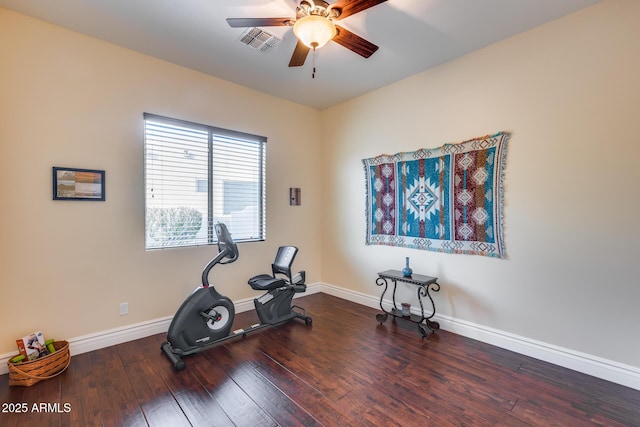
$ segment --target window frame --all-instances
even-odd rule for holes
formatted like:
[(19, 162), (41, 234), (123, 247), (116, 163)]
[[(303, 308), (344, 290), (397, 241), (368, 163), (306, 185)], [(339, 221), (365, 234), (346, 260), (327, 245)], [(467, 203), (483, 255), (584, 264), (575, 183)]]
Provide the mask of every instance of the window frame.
[[(214, 159), (216, 155), (213, 149), (214, 142), (219, 142), (223, 139), (237, 140), (243, 143), (253, 143), (258, 144), (258, 157), (256, 165), (258, 170), (258, 183), (257, 199), (258, 205), (257, 222), (257, 237), (233, 239), (237, 242), (257, 242), (266, 240), (266, 149), (267, 137), (244, 132), (226, 129), (222, 128), (145, 112), (143, 116), (144, 137), (143, 142), (143, 156), (145, 219), (145, 250), (154, 250), (175, 248), (213, 245), (217, 244), (217, 236), (214, 229), (214, 202), (215, 195), (213, 190), (214, 182)], [(150, 169), (148, 165), (147, 140), (148, 125), (146, 121), (155, 121), (164, 125), (181, 127), (196, 131), (207, 132), (207, 216), (202, 218), (206, 225), (206, 242), (202, 239), (196, 242), (161, 246), (150, 246), (149, 242), (147, 217), (149, 197), (147, 174)]]

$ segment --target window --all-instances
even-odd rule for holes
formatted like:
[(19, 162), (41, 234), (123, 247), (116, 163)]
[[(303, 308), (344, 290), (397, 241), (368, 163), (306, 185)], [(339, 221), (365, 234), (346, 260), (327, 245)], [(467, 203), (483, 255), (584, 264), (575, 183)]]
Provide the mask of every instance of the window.
[(235, 241), (257, 241), (265, 239), (265, 154), (266, 138), (259, 136), (144, 113), (145, 130), (144, 147), (145, 171), (145, 245), (147, 249), (210, 244), (216, 243), (216, 235), (212, 225), (218, 222), (225, 222)]

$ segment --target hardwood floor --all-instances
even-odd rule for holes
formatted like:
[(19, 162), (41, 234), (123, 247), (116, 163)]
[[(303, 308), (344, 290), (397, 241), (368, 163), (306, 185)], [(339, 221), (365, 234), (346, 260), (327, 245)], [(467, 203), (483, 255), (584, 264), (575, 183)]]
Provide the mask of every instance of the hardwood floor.
[[(421, 340), (414, 325), (399, 321), (377, 325), (375, 310), (323, 294), (314, 294), (296, 300), (313, 318), (313, 327), (297, 321), (261, 331), (185, 359), (186, 369), (175, 373), (159, 347), (165, 336), (159, 335), (75, 356), (68, 371), (56, 378), (28, 387), (8, 387), (8, 375), (0, 376), (0, 426), (310, 426), (587, 426), (640, 426), (640, 392), (443, 331)], [(236, 315), (236, 328), (256, 323), (255, 315), (251, 312)], [(27, 413), (6, 413), (26, 402)]]

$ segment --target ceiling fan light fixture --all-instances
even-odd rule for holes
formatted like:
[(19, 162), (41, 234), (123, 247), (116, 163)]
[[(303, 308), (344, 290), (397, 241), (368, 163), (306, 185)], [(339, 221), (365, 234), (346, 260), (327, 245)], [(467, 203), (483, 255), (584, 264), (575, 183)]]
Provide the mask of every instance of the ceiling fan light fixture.
[(298, 39), (308, 47), (316, 49), (321, 47), (336, 36), (337, 32), (336, 28), (332, 21), (323, 16), (313, 15), (309, 15), (301, 18), (296, 21), (293, 28), (294, 33)]

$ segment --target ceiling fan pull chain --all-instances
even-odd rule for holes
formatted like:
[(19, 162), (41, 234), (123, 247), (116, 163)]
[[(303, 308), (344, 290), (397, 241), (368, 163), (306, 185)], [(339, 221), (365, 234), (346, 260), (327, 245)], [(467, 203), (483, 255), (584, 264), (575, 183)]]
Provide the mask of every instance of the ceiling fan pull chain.
[(316, 78), (315, 77), (316, 69), (315, 63), (316, 55), (316, 46), (313, 46), (312, 59), (312, 64), (313, 68), (312, 73), (312, 79)]

